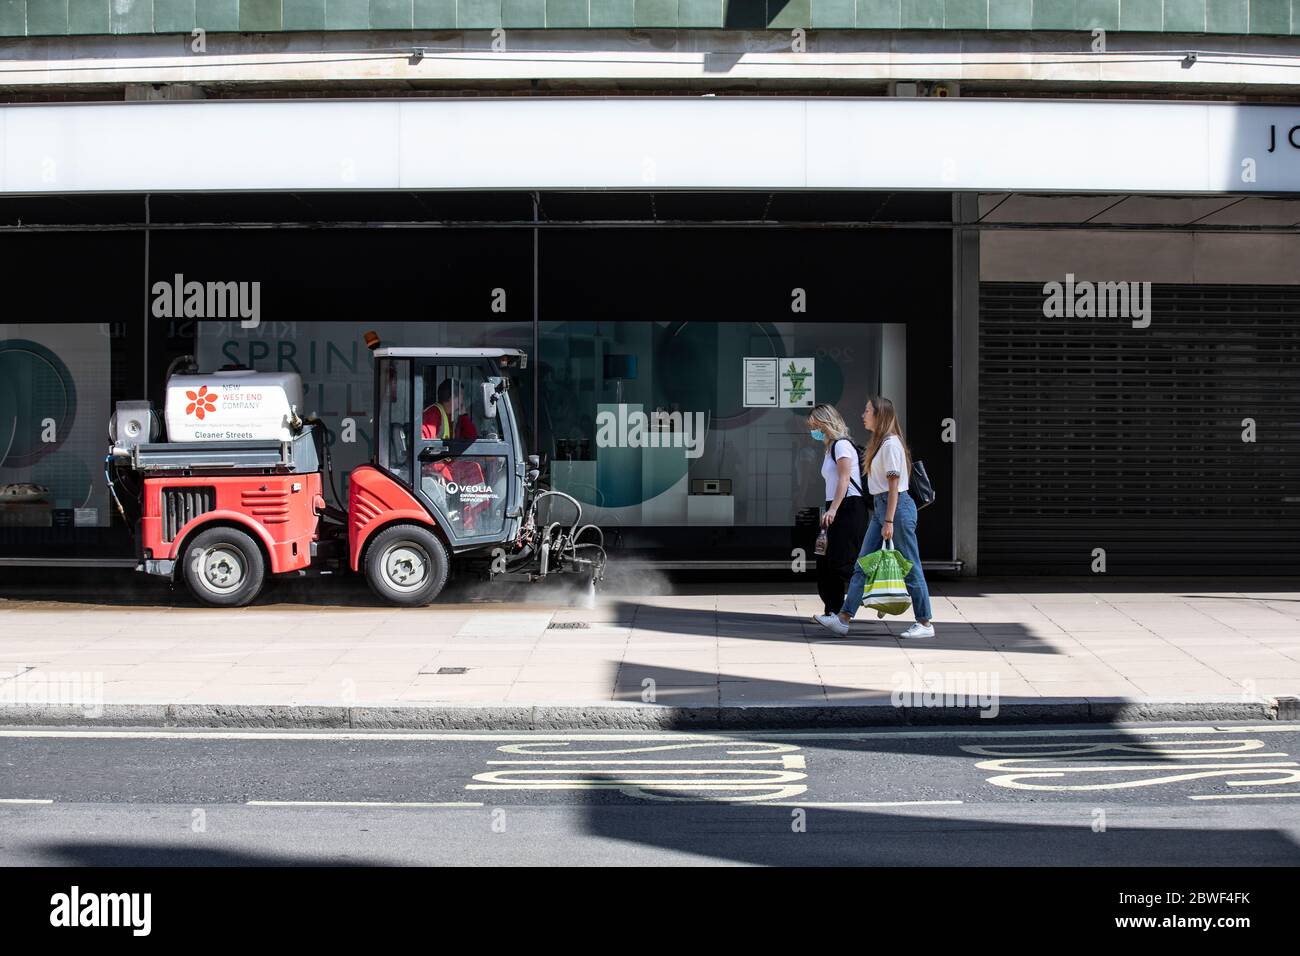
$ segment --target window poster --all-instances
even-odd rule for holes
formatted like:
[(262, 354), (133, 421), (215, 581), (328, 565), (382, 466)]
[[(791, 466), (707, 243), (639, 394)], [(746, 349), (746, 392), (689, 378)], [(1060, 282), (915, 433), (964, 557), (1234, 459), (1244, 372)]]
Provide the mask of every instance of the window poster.
[(744, 357), (743, 362), (743, 407), (777, 407), (779, 394), (778, 379), (778, 360), (773, 358), (758, 358)]
[(781, 368), (780, 375), (780, 407), (787, 408), (811, 407), (815, 404), (814, 371), (814, 358), (791, 358), (778, 360)]

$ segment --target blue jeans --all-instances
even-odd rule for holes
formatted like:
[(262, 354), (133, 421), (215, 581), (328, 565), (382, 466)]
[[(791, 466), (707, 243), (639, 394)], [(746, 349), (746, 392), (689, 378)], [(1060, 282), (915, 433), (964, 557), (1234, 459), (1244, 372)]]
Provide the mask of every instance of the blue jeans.
[[(893, 546), (912, 563), (912, 568), (906, 577), (905, 583), (913, 604), (913, 609), (918, 622), (931, 620), (931, 607), (927, 585), (923, 573), (916, 535), (917, 511), (915, 503), (908, 493), (900, 491), (894, 516)], [(873, 496), (871, 519), (859, 556), (865, 556), (881, 549), (883, 542), (882, 530), (888, 504), (888, 492)], [(852, 617), (861, 605), (866, 576), (860, 567), (855, 566), (841, 612)]]

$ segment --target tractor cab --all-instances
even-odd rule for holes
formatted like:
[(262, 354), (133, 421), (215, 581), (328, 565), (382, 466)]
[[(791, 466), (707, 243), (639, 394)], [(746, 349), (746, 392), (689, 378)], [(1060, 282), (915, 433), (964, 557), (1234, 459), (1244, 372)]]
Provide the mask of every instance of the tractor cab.
[(376, 359), (375, 400), (376, 448), (373, 464), (353, 470), (349, 487), (348, 532), (352, 569), (363, 572), (375, 593), (394, 604), (426, 604), (441, 591), (451, 565), (474, 567), (489, 577), (515, 574), (535, 581), (557, 573), (581, 576), (590, 594), (602, 578), (605, 561), (603, 535), (596, 525), (582, 524), (582, 505), (570, 496), (539, 484), (538, 456), (525, 456), (522, 433), (510, 396), (511, 372), (526, 367), (526, 353), (516, 349), (381, 347), (370, 337)]
[(527, 474), (519, 428), (509, 396), (510, 370), (525, 367), (525, 353), (514, 349), (377, 348), (376, 356), (376, 467), (407, 488), (434, 519), (453, 554), (515, 540), (519, 535)]

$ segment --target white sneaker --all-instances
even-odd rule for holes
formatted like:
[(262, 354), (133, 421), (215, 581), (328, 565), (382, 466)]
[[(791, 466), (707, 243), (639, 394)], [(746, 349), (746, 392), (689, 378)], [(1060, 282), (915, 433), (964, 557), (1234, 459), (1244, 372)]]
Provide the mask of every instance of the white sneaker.
[(935, 633), (934, 626), (923, 624), (917, 622), (900, 634), (900, 637), (909, 639), (934, 637)]
[(823, 614), (814, 616), (815, 621), (830, 631), (838, 636), (847, 636), (849, 633), (849, 625), (842, 620), (838, 614), (830, 615)]

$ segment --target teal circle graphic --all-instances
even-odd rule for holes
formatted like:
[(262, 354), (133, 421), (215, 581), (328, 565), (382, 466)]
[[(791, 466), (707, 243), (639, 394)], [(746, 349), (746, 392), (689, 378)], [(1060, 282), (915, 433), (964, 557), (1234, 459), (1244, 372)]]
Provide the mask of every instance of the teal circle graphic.
[[(70, 432), (75, 418), (77, 402), (76, 387), (71, 373), (59, 357), (46, 347), (27, 339), (0, 340), (0, 467), (28, 467), (59, 447)], [(47, 419), (53, 419), (55, 441), (42, 441), (45, 428), (42, 423)]]

